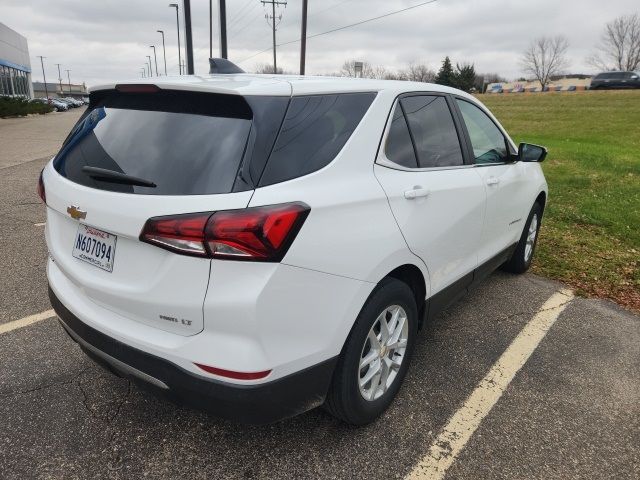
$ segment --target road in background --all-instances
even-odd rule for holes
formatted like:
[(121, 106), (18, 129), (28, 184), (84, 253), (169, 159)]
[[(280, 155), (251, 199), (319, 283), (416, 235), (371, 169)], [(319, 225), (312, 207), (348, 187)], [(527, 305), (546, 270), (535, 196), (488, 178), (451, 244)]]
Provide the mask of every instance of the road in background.
[(31, 116), (22, 118), (0, 119), (0, 169), (48, 156), (53, 156), (66, 136), (86, 108), (79, 107), (65, 112), (55, 112), (44, 115)]
[[(403, 478), (424, 459), (443, 429), (545, 303), (565, 286), (534, 275), (515, 276), (497, 273), (422, 330), (404, 387), (390, 409), (375, 424), (361, 428), (347, 427), (319, 409), (274, 425), (258, 427), (238, 425), (160, 400), (126, 380), (115, 377), (90, 362), (53, 318), (0, 333), (0, 479), (42, 478), (182, 478), (281, 479)], [(448, 470), (446, 478), (466, 479), (515, 478), (639, 478), (640, 470), (640, 318), (609, 302), (576, 298), (571, 300), (475, 431)], [(53, 151), (44, 158), (0, 169), (0, 324), (6, 324), (50, 309), (46, 294), (45, 261), (47, 256), (43, 236), (44, 209), (35, 192), (37, 175)], [(2, 136), (3, 151), (8, 137)], [(447, 445), (439, 445), (446, 455)]]

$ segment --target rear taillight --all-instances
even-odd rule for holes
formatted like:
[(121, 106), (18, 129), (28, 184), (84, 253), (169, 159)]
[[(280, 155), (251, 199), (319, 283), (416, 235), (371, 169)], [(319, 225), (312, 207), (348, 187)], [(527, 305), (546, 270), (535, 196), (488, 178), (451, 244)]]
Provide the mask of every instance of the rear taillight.
[(38, 182), (37, 187), (37, 192), (42, 201), (42, 202), (46, 204), (46, 195), (45, 188), (43, 180), (43, 172), (41, 171), (40, 173)]
[(223, 259), (276, 262), (283, 258), (309, 213), (310, 207), (301, 203), (285, 204), (226, 211), (200, 213), (151, 218), (146, 223), (140, 236), (140, 240), (181, 254)]

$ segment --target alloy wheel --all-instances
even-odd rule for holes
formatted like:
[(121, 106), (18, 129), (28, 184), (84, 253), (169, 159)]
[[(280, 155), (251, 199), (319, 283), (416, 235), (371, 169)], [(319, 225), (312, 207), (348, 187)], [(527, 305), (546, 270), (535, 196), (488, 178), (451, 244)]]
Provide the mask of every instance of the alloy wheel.
[(373, 324), (365, 340), (361, 353), (358, 371), (358, 383), (360, 392), (363, 398), (368, 401), (373, 401), (381, 397), (394, 382), (405, 356), (409, 332), (409, 324), (405, 310), (399, 305), (390, 305), (382, 311)]

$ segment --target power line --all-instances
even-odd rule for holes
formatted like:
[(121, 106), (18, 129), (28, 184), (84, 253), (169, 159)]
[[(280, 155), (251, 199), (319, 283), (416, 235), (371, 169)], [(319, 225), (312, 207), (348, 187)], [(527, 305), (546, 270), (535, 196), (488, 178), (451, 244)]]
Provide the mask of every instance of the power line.
[(308, 15), (309, 18), (313, 17), (320, 14), (324, 12), (335, 8), (342, 5), (342, 4), (347, 3), (352, 1), (354, 0), (344, 0), (342, 1), (337, 3), (331, 6), (316, 12), (313, 12)]
[[(356, 26), (387, 17), (413, 9), (429, 4), (435, 3), (439, 0), (429, 0), (415, 5), (374, 17), (350, 24), (335, 28), (322, 32), (307, 36), (307, 39), (313, 38), (332, 33)], [(238, 62), (238, 63), (242, 63), (256, 56), (271, 50), (271, 47), (260, 51)], [(277, 44), (278, 47), (300, 42), (300, 39), (296, 39), (290, 41)]]
[(261, 0), (262, 6), (269, 4), (272, 8), (272, 15), (266, 14), (265, 17), (267, 20), (271, 19), (271, 23), (273, 39), (273, 73), (277, 75), (277, 71), (276, 48), (277, 47), (276, 40), (276, 30), (278, 25), (282, 18), (282, 13), (276, 18), (276, 6), (287, 6), (287, 0)]
[[(229, 28), (233, 25), (237, 23), (244, 18), (259, 4), (257, 0), (249, 0), (249, 2), (242, 7), (231, 19), (228, 24)], [(251, 5), (251, 8), (247, 9), (245, 8)]]

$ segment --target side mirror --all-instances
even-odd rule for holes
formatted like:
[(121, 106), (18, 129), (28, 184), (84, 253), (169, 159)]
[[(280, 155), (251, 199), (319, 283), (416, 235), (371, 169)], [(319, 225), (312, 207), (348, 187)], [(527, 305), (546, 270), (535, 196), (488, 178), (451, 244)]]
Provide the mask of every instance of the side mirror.
[(537, 145), (524, 143), (520, 143), (518, 150), (518, 157), (521, 161), (526, 162), (542, 162), (546, 158), (547, 154), (547, 148)]

